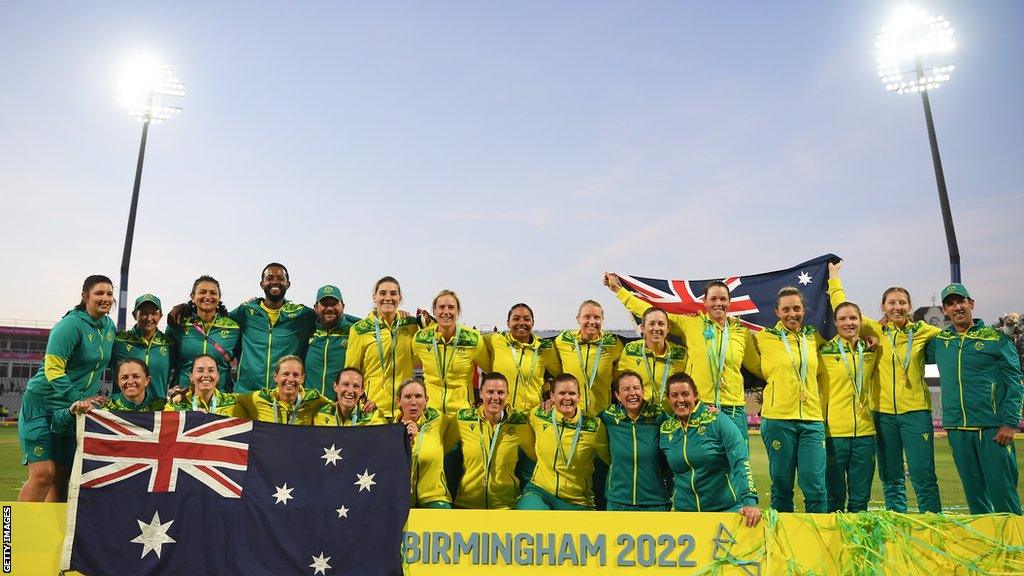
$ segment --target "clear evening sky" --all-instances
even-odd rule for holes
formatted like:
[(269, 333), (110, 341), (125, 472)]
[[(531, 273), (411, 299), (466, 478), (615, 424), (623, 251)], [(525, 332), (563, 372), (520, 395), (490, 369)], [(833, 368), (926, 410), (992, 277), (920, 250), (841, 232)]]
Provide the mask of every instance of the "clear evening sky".
[[(607, 328), (625, 328), (630, 320), (600, 281), (603, 270), (655, 277), (706, 278), (784, 268), (831, 251), (844, 257), (848, 295), (876, 314), (880, 292), (894, 283), (908, 287), (917, 304), (928, 304), (948, 281), (948, 262), (920, 96), (886, 93), (875, 69), (874, 37), (898, 2), (173, 2), (77, 3), (0, 1), (0, 201), (4, 232), (1, 317), (54, 322), (77, 301), (82, 279), (91, 272), (108, 274), (116, 285), (141, 128), (116, 103), (118, 68), (130, 54), (147, 53), (171, 65), (186, 85), (181, 116), (150, 130), (132, 262), (130, 296), (153, 291), (167, 304), (185, 300), (194, 277), (209, 273), (220, 279), (228, 306), (260, 293), (257, 280), (264, 264), (278, 259), (292, 271), (291, 299), (311, 304), (318, 285), (336, 283), (346, 295), (347, 312), (363, 316), (369, 308), (372, 283), (386, 273), (401, 279), (407, 308), (427, 307), (436, 291), (449, 287), (461, 293), (466, 324), (503, 326), (507, 307), (521, 300), (533, 305), (539, 328), (569, 327), (581, 299), (595, 297), (607, 305)], [(922, 1), (921, 6), (952, 20), (958, 45), (952, 81), (930, 95), (967, 284), (985, 321), (1021, 307), (1024, 122), (1019, 101), (1024, 85), (1024, 2)]]

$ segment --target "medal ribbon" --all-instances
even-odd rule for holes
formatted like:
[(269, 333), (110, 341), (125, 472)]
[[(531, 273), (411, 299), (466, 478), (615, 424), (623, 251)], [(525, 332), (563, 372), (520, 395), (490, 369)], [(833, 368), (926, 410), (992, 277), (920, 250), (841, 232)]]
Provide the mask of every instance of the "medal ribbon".
[[(591, 388), (596, 378), (600, 360), (603, 352), (603, 338), (599, 342), (594, 363), (589, 375), (584, 373), (588, 390)], [(577, 356), (581, 372), (585, 371), (585, 365), (578, 339), (573, 336), (573, 344), (575, 352)]]
[(514, 407), (520, 381), (528, 384), (534, 374), (539, 358), (539, 350), (532, 350), (534, 354), (529, 371), (524, 374), (521, 370), (522, 361), (525, 355), (525, 350), (529, 348), (525, 345), (522, 345), (522, 349), (517, 360), (516, 345), (516, 341), (509, 336), (508, 345), (516, 372), (517, 378), (515, 383), (511, 405)]
[[(298, 409), (302, 402), (301, 388), (298, 394), (297, 393), (296, 400), (289, 416), (287, 424), (296, 424)], [(280, 423), (278, 405), (278, 401), (276, 393), (272, 393), (273, 399), (273, 407), (275, 423)]]
[[(481, 450), (484, 456), (485, 472), (485, 476), (489, 477), (491, 466), (501, 427), (503, 422), (499, 420), (498, 424), (494, 427), (492, 436), (490, 442), (489, 448), (485, 450), (483, 437), (484, 433), (484, 418), (478, 418), (480, 429), (480, 444)], [(504, 415), (504, 411), (501, 416), (503, 421)]]
[[(658, 405), (660, 405), (664, 394), (665, 385), (666, 385), (670, 367), (670, 356), (671, 348), (666, 341), (666, 349), (664, 363), (664, 368), (661, 380), (660, 385), (653, 395)], [(655, 378), (656, 366), (658, 360), (657, 356), (652, 356), (652, 361), (650, 365), (648, 364), (646, 350), (646, 344), (642, 348), (642, 354), (644, 362), (644, 366), (653, 386), (657, 383)]]
[[(907, 333), (907, 340), (905, 358), (899, 363), (902, 367), (906, 384), (908, 386), (910, 385), (909, 374), (909, 368), (911, 361), (911, 355), (913, 346), (914, 330), (911, 326)], [(892, 346), (892, 353), (895, 358), (897, 353), (896, 342), (896, 334), (900, 331), (893, 325), (893, 330), (888, 333), (887, 336)]]
[(577, 414), (578, 420), (576, 426), (569, 453), (567, 459), (561, 445), (561, 437), (564, 430), (565, 419), (563, 416), (563, 423), (561, 432), (555, 418), (556, 410), (552, 408), (551, 415), (551, 420), (553, 428), (553, 433), (555, 437), (555, 444), (556, 460), (560, 453), (566, 468), (570, 467), (576, 451), (580, 437), (582, 424), (584, 417), (577, 406)]
[[(216, 413), (217, 407), (218, 407), (217, 394), (215, 390), (211, 398), (211, 402), (210, 409), (208, 413)], [(198, 394), (195, 392), (193, 392), (193, 396), (191, 404), (192, 411), (198, 411), (198, 406), (197, 402)]]
[[(448, 345), (445, 345), (445, 355), (444, 359), (438, 354), (437, 339), (437, 332), (436, 328), (432, 337), (432, 351), (442, 384), (447, 387), (446, 375), (450, 369), (456, 355), (454, 349), (450, 359), (447, 358), (447, 351)], [(461, 325), (457, 325), (456, 330), (450, 346), (456, 349), (461, 331)]]
[(800, 355), (799, 364), (794, 360), (791, 347), (788, 338), (789, 332), (784, 327), (782, 330), (781, 339), (784, 345), (785, 350), (796, 375), (799, 379), (800, 386), (802, 394), (806, 396), (807, 381), (806, 383), (807, 373), (807, 349), (806, 334), (802, 329), (799, 338), (799, 351)]
[[(858, 340), (855, 346), (857, 356), (854, 365), (851, 366), (846, 353), (846, 349), (843, 339), (839, 338), (839, 347), (843, 364), (854, 388), (855, 398), (859, 399), (861, 395), (863, 384), (864, 346), (863, 341)], [(852, 356), (853, 350), (850, 351)]]
[(725, 364), (728, 357), (729, 339), (729, 325), (728, 318), (726, 318), (721, 341), (718, 340), (717, 331), (710, 320), (705, 319), (705, 330), (711, 332), (711, 340), (712, 346), (707, 348), (707, 356), (714, 389), (714, 403), (716, 407), (720, 408), (721, 384), (725, 382), (723, 374)]
[[(384, 362), (385, 356), (383, 348), (380, 317), (377, 313), (374, 313), (375, 340), (377, 346), (379, 362), (380, 362), (382, 383), (383, 384), (385, 369), (385, 364)], [(393, 381), (397, 370), (395, 358), (397, 340), (395, 330), (390, 328), (385, 324), (391, 335), (390, 355), (392, 359)], [(395, 327), (397, 328), (398, 319), (396, 315), (395, 322)]]

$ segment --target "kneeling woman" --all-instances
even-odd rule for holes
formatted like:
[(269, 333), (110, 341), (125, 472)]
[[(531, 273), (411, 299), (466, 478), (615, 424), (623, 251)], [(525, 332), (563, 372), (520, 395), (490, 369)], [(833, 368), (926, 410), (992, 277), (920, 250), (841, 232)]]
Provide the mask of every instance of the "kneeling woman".
[(237, 402), (235, 395), (221, 391), (217, 386), (221, 381), (221, 376), (217, 361), (212, 355), (200, 354), (192, 360), (189, 378), (190, 385), (187, 389), (173, 388), (168, 392), (168, 401), (164, 408), (165, 411), (201, 411), (222, 416), (239, 417), (247, 417), (246, 413)]
[(119, 362), (116, 368), (115, 380), (121, 391), (108, 400), (101, 397), (95, 397), (75, 402), (69, 409), (54, 413), (51, 423), (51, 431), (56, 434), (74, 434), (75, 422), (75, 415), (89, 412), (97, 408), (109, 411), (134, 412), (152, 412), (161, 411), (165, 405), (165, 400), (158, 397), (150, 391), (151, 379), (148, 367), (141, 358), (127, 358)]
[(405, 380), (399, 387), (396, 402), (399, 411), (395, 421), (404, 424), (412, 446), (411, 479), (411, 496), (410, 503), (412, 507), (450, 509), (452, 500), (448, 489), (444, 466), (444, 457), (455, 444), (455, 435), (449, 432), (449, 420), (436, 409), (427, 407), (428, 398), (425, 383), (416, 377)]
[(370, 409), (366, 409), (364, 390), (364, 381), (362, 372), (356, 368), (351, 367), (341, 370), (333, 387), (337, 400), (333, 403), (323, 406), (314, 417), (313, 424), (320, 426), (358, 426), (385, 423), (374, 405), (370, 403)]
[(272, 390), (265, 388), (237, 396), (238, 402), (245, 410), (251, 420), (296, 425), (312, 425), (314, 417), (322, 407), (332, 402), (316, 390), (304, 389), (305, 371), (301, 358), (295, 355), (288, 355), (279, 359), (276, 365), (273, 378), (277, 388)]
[(454, 505), (459, 508), (496, 509), (509, 509), (515, 507), (520, 491), (520, 482), (516, 475), (517, 464), (522, 452), (534, 459), (534, 435), (526, 413), (515, 411), (507, 403), (509, 396), (507, 378), (497, 371), (484, 374), (480, 387), (481, 407), (474, 409), (463, 409), (458, 412), (456, 422), (450, 429), (456, 434), (461, 446), (463, 471)]
[(530, 414), (530, 422), (535, 435), (536, 466), (531, 480), (525, 488), (517, 506), (520, 510), (594, 510), (593, 477), (595, 457), (606, 461), (610, 460), (607, 436), (599, 419), (585, 416), (579, 406), (580, 396), (579, 383), (575, 376), (567, 373), (555, 378), (552, 387), (553, 408), (547, 411), (541, 405)]
[(662, 423), (660, 433), (660, 447), (673, 473), (673, 510), (680, 511), (714, 512), (739, 511), (748, 527), (756, 525), (761, 516), (751, 474), (747, 444), (732, 419), (699, 401), (697, 388), (690, 376), (682, 372), (669, 378), (668, 399), (672, 406), (675, 417)]

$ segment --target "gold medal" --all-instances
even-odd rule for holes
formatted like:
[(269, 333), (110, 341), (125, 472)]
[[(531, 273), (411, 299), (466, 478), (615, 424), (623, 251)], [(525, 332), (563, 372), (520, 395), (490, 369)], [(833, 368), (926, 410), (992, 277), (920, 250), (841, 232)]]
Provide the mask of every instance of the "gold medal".
[(905, 371), (902, 376), (902, 384), (906, 387), (910, 387), (911, 383), (910, 382), (909, 374)]
[(805, 403), (808, 399), (808, 395), (806, 391), (807, 390), (801, 390), (800, 397), (800, 401)]
[(726, 383), (724, 377), (722, 377), (720, 376), (718, 383), (718, 384), (720, 388), (724, 388)]

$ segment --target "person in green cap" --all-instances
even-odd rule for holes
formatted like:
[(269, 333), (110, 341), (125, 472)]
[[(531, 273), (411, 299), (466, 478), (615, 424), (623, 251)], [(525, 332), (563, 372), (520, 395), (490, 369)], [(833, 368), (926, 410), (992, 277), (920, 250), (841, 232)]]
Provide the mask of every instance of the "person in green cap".
[(999, 512), (1022, 515), (1021, 502), (1017, 491), (1018, 471), (1014, 442), (1015, 432), (1020, 423), (1024, 392), (1019, 356), (1013, 344), (1002, 331), (984, 325), (982, 321), (973, 317), (974, 301), (963, 284), (953, 283), (942, 291), (942, 309), (953, 325), (941, 332), (928, 344), (927, 361), (938, 365), (942, 395), (943, 424), (971, 514)]
[(345, 306), (340, 288), (332, 285), (324, 285), (317, 291), (314, 308), (316, 315), (316, 322), (309, 336), (305, 360), (306, 373), (305, 388), (314, 389), (332, 400), (336, 400), (333, 384), (344, 367), (350, 327), (361, 319), (344, 313)]
[(130, 330), (118, 332), (115, 337), (112, 353), (112, 362), (115, 367), (123, 360), (134, 358), (141, 360), (146, 366), (152, 381), (149, 387), (149, 392), (159, 398), (165, 398), (170, 382), (174, 343), (171, 338), (158, 329), (158, 325), (163, 315), (160, 299), (152, 294), (146, 293), (136, 299), (132, 315), (137, 324)]

